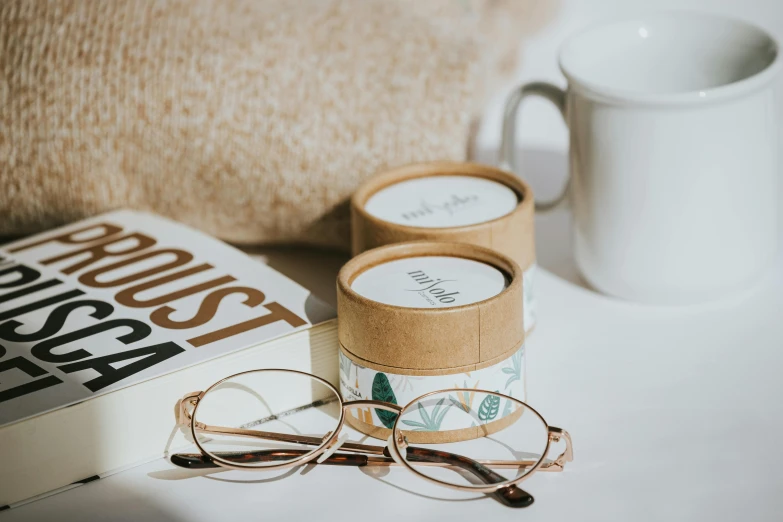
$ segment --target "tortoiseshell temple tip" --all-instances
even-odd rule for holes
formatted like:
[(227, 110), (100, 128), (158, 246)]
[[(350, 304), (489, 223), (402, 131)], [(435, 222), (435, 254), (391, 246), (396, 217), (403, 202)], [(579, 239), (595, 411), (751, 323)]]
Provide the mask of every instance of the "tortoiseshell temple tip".
[(515, 486), (509, 486), (511, 487), (504, 488), (490, 495), (503, 504), (509, 507), (516, 508), (524, 508), (534, 504), (534, 497), (525, 491)]
[(216, 468), (220, 466), (210, 459), (199, 454), (175, 454), (171, 456), (171, 462), (177, 466), (188, 469), (201, 469)]

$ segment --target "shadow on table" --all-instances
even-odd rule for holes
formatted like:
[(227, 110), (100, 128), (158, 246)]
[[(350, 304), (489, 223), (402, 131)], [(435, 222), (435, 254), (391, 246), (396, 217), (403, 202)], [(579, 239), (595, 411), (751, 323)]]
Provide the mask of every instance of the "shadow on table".
[(408, 474), (397, 473), (396, 475), (402, 479), (400, 482), (404, 481), (405, 485), (398, 484), (389, 479), (390, 473), (389, 468), (379, 467), (363, 467), (358, 468), (363, 474), (388, 486), (420, 498), (431, 500), (450, 502), (462, 502), (483, 500), (488, 497), (480, 492), (475, 494), (447, 489), (439, 486), (430, 494), (424, 492), (427, 488), (428, 484), (422, 484), (415, 476), (412, 480)]
[[(288, 479), (294, 475), (307, 475), (320, 467), (312, 464), (279, 470), (260, 470), (256, 472), (234, 471), (224, 469), (204, 470), (168, 469), (153, 471), (147, 474), (150, 478), (168, 481), (187, 480), (199, 477), (220, 482), (240, 484), (259, 484), (279, 481)], [(389, 467), (357, 467), (359, 472), (390, 487), (418, 497), (433, 500), (452, 502), (483, 500), (486, 496), (482, 494), (474, 494), (450, 490), (435, 486), (430, 494), (426, 484), (422, 484), (415, 478), (406, 473), (398, 473), (391, 477)]]
[[(581, 276), (574, 261), (573, 250), (571, 213), (566, 202), (552, 211), (537, 214), (535, 223), (537, 263), (540, 267), (563, 279), (588, 290), (592, 290)], [(546, 201), (556, 198), (565, 186), (568, 170), (568, 159), (565, 152), (550, 149), (534, 148), (526, 148), (515, 151), (518, 165), (521, 165), (521, 177), (530, 184), (537, 200)], [(492, 165), (498, 165), (498, 151), (494, 149), (478, 149), (473, 152), (474, 160), (481, 163)]]
[(350, 258), (349, 254), (336, 251), (331, 251), (305, 247), (271, 246), (267, 247), (250, 247), (242, 249), (250, 256), (266, 264), (311, 291), (314, 295), (333, 307), (336, 307), (336, 280), (338, 271)]
[[(278, 470), (236, 471), (223, 468), (200, 470), (193, 470), (178, 468), (158, 470), (147, 473), (150, 478), (167, 481), (188, 480), (200, 477), (219, 482), (242, 484), (258, 484), (274, 482), (285, 479), (297, 473), (306, 474), (310, 465), (306, 465)], [(263, 475), (265, 478), (258, 478)]]
[[(258, 484), (274, 482), (287, 479), (294, 480), (294, 475), (304, 476), (321, 468), (330, 467), (325, 465), (319, 466), (312, 462), (290, 468), (270, 470), (259, 469), (255, 470), (232, 470), (223, 468), (203, 469), (198, 470), (175, 467), (167, 469), (152, 471), (146, 474), (152, 479), (168, 481), (187, 480), (201, 478), (225, 483), (244, 484)], [(474, 494), (467, 492), (451, 490), (421, 482), (414, 477), (411, 485), (411, 473), (391, 473), (391, 468), (386, 466), (364, 466), (356, 468), (359, 472), (390, 487), (425, 499), (452, 502), (461, 502), (485, 499), (486, 495), (480, 493)], [(375, 440), (366, 435), (356, 433), (350, 428), (345, 428), (359, 437), (351, 442), (370, 443)], [(290, 426), (295, 433), (302, 434), (296, 427)]]
[(105, 483), (112, 479), (108, 478), (90, 483), (71, 490), (66, 494), (57, 494), (0, 512), (0, 519), (4, 522), (31, 522), (36, 521), (79, 522), (98, 520), (116, 522), (134, 522), (143, 521), (166, 522), (185, 522), (193, 518), (187, 514), (180, 512), (174, 506), (156, 501), (150, 498), (142, 488), (120, 488), (115, 484), (110, 486)]
[[(255, 247), (244, 251), (302, 285), (330, 305), (335, 306), (335, 280), (340, 267), (350, 258), (349, 254), (302, 247)], [(549, 212), (537, 214), (535, 223), (537, 260), (539, 266), (559, 277), (585, 289), (592, 290), (579, 273), (573, 255), (571, 213), (566, 203)], [(530, 147), (517, 150), (517, 162), (521, 167), (521, 175), (532, 187), (536, 198), (544, 201), (553, 199), (562, 191), (567, 179), (568, 159), (564, 151)], [(480, 148), (472, 151), (472, 161), (497, 166), (498, 150)]]

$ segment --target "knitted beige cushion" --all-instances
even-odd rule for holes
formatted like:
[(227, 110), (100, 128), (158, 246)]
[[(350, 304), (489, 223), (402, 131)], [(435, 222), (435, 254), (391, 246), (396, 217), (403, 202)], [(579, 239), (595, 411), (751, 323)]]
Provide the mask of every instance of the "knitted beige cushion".
[(349, 214), (344, 203), (361, 181), (382, 168), (420, 160), (465, 158), (471, 119), (486, 90), (487, 78), (514, 61), (512, 52), (525, 27), (523, 9), (542, 11), (542, 0), (183, 0), (179, 1), (93, 0), (47, 2), (40, 0), (4, 0), (0, 6), (0, 236), (31, 233), (117, 207), (132, 207), (164, 214), (236, 243), (302, 242), (327, 246), (349, 246)]

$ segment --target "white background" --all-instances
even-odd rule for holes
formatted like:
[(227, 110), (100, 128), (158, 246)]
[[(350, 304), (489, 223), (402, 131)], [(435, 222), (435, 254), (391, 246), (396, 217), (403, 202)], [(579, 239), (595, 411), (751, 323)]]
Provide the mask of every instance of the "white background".
[[(359, 469), (319, 467), (295, 470), (285, 477), (235, 472), (201, 476), (178, 470), (163, 460), (0, 514), (0, 520), (164, 520), (168, 521), (261, 520), (375, 521), (386, 520), (619, 520), (783, 521), (783, 452), (780, 444), (783, 422), (781, 371), (783, 367), (783, 264), (746, 293), (713, 304), (684, 308), (652, 307), (616, 301), (583, 288), (570, 258), (567, 211), (537, 221), (537, 245), (542, 268), (536, 293), (540, 296), (539, 323), (528, 344), (528, 394), (531, 402), (552, 424), (568, 429), (574, 438), (575, 460), (563, 474), (537, 474), (523, 486), (536, 497), (536, 504), (523, 511), (510, 510), (487, 498), (443, 491), (397, 469), (382, 477)], [(710, 1), (568, 1), (555, 21), (528, 44), (519, 78), (562, 81), (555, 64), (556, 47), (566, 34), (592, 20), (646, 6), (700, 7), (740, 15), (779, 34), (783, 26), (783, 2), (776, 0)], [(566, 133), (554, 109), (533, 101), (526, 108), (519, 146), (527, 151), (526, 169), (539, 192), (556, 189), (549, 181), (563, 172)], [(333, 296), (333, 276), (342, 259), (337, 256), (272, 250), (263, 252), (271, 265), (329, 297)], [(479, 137), (479, 156), (491, 159), (497, 146), (499, 98), (489, 113)]]

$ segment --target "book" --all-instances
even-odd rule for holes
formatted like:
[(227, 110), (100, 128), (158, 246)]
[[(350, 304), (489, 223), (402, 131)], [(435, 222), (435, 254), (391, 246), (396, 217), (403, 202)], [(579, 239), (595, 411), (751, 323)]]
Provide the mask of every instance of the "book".
[(156, 458), (189, 444), (184, 431), (176, 427), (175, 404), (185, 393), (204, 389), (225, 376), (254, 368), (282, 367), (312, 372), (336, 384), (338, 373), (335, 310), (286, 277), (215, 238), (152, 214), (123, 210), (92, 218), (0, 247), (0, 463), (0, 508)]

